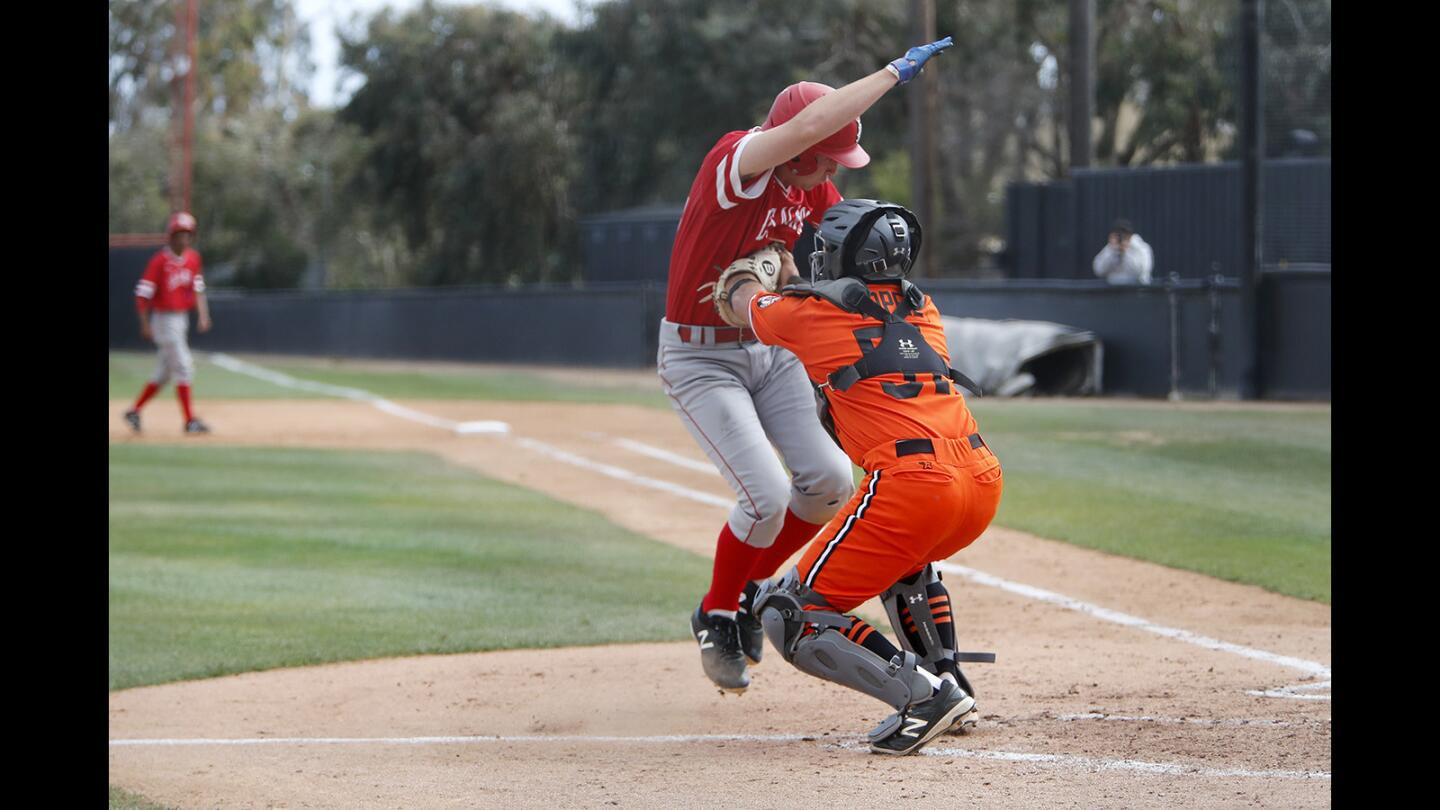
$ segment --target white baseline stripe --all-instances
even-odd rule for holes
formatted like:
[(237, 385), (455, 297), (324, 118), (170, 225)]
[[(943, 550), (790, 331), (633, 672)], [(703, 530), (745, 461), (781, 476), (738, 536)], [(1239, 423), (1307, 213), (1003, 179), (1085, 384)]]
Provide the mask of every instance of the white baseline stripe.
[(618, 467), (593, 461), (533, 439), (517, 436), (512, 439), (515, 443), (574, 466), (594, 471), (615, 478), (642, 486), (667, 492), (695, 501), (727, 509), (733, 507), (735, 502), (733, 498), (723, 498), (666, 481), (643, 476)]
[(502, 422), (457, 422), (421, 412), (398, 404), (361, 389), (337, 386), (301, 379), (245, 362), (223, 353), (213, 353), (210, 360), (222, 368), (285, 387), (370, 403), (374, 407), (383, 412), (412, 421), (452, 432), (471, 433), (503, 433), (508, 431), (508, 425)]
[(659, 448), (644, 443), (621, 437), (613, 437), (613, 443), (621, 447), (636, 453), (667, 462), (680, 467), (700, 472), (713, 473), (718, 477), (719, 473), (713, 465), (707, 462), (702, 462)]
[(1185, 630), (1162, 626), (1148, 620), (1086, 603), (1046, 590), (1013, 582), (970, 568), (946, 562), (934, 564), (937, 569), (963, 576), (975, 582), (997, 588), (1119, 624), (1210, 649), (1229, 653), (1299, 670), (1328, 679), (1331, 675), (1331, 669), (1324, 664), (1224, 642)]
[[(337, 745), (391, 744), (396, 745), (580, 742), (644, 744), (729, 741), (750, 742), (781, 742), (818, 741), (818, 735), (667, 735), (639, 736), (527, 735), (523, 736), (448, 736), (393, 738), (284, 738), (192, 739), (115, 739), (109, 741), (110, 747), (164, 746)], [(1303, 779), (1331, 779), (1330, 772), (1269, 770), (1221, 769), (1177, 763), (1161, 763), (1130, 760), (1109, 760), (1062, 754), (1044, 754), (927, 747), (919, 753), (930, 756), (957, 757), (1078, 767), (1101, 771), (1134, 771), (1163, 775), (1212, 777), (1216, 776)], [(836, 744), (821, 742), (822, 746), (853, 750), (866, 748), (862, 744), (850, 742)]]
[(1329, 771), (1256, 770), (1219, 768), (1173, 763), (1161, 763), (1132, 760), (1108, 760), (1072, 755), (985, 751), (927, 746), (918, 753), (938, 757), (957, 757), (1043, 764), (1055, 764), (1101, 771), (1131, 771), (1160, 775), (1297, 779), (1332, 779)]
[[(1237, 727), (1286, 728), (1311, 724), (1269, 719), (1231, 718), (1221, 719), (1110, 715), (1098, 713), (1084, 713), (1082, 714), (1063, 714), (1055, 716), (1055, 720), (1066, 721), (1097, 720), (1102, 721), (1148, 723), (1171, 725), (1227, 726)], [(1330, 723), (1329, 717), (1315, 721), (1319, 723)]]

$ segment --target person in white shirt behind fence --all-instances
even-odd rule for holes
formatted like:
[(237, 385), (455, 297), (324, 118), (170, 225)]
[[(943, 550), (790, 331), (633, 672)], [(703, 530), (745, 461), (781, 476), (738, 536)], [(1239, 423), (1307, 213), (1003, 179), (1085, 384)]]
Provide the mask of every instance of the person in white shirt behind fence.
[(1093, 261), (1094, 274), (1112, 284), (1150, 284), (1153, 265), (1153, 252), (1150, 246), (1135, 232), (1131, 223), (1125, 219), (1117, 219), (1112, 226), (1107, 245), (1097, 254)]

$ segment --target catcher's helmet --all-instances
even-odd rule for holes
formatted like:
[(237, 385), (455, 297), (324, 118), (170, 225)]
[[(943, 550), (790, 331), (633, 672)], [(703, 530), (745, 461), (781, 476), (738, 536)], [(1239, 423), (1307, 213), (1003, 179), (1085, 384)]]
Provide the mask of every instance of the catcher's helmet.
[(196, 229), (196, 221), (193, 215), (183, 211), (172, 214), (168, 221), (166, 231), (167, 237), (171, 236), (177, 232), (186, 231), (194, 233)]
[[(830, 157), (846, 168), (857, 169), (868, 164), (870, 157), (859, 144), (861, 133), (861, 120), (857, 118), (836, 132), (816, 143), (792, 160), (799, 161), (794, 167), (799, 174), (806, 175), (814, 172), (818, 164), (817, 156)], [(786, 88), (777, 96), (765, 121), (761, 127), (762, 131), (774, 128), (790, 120), (813, 101), (835, 90), (830, 86), (814, 82), (799, 82)]]
[(815, 235), (817, 249), (810, 256), (811, 282), (853, 277), (869, 282), (899, 280), (907, 275), (917, 256), (921, 245), (922, 231), (918, 218), (906, 208), (889, 202), (867, 199), (850, 199), (836, 204), (825, 212)]

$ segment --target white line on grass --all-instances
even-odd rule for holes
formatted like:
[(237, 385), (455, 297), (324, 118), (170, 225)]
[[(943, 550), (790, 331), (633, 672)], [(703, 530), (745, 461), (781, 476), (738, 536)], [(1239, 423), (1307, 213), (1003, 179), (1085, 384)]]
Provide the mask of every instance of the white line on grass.
[(598, 472), (607, 476), (650, 488), (664, 491), (702, 503), (728, 509), (734, 505), (734, 498), (724, 498), (695, 490), (671, 482), (640, 475), (618, 467), (593, 461), (536, 440), (524, 437), (514, 436), (512, 442), (573, 466)]
[(449, 431), (465, 434), (478, 433), (506, 433), (509, 429), (507, 423), (496, 421), (457, 422), (421, 412), (398, 404), (361, 389), (333, 385), (301, 379), (246, 362), (223, 353), (213, 353), (209, 356), (213, 363), (228, 370), (285, 387), (370, 403), (374, 407), (383, 412), (412, 421)]
[[(161, 746), (343, 745), (442, 745), (447, 744), (588, 742), (610, 744), (637, 743), (789, 742), (818, 741), (815, 735), (658, 735), (646, 736), (527, 735), (523, 736), (447, 736), (392, 738), (249, 738), (219, 739), (117, 739), (108, 741), (111, 747)], [(1331, 779), (1331, 773), (1324, 771), (1256, 770), (1217, 768), (1177, 763), (1162, 763), (1133, 760), (1111, 760), (1063, 754), (1041, 754), (995, 751), (978, 751), (961, 748), (936, 748), (932, 746), (921, 750), (921, 754), (940, 757), (956, 757), (1074, 767), (1095, 771), (1128, 771), (1171, 776), (1240, 777), (1271, 779)], [(853, 742), (821, 743), (821, 747), (836, 747), (849, 750), (866, 749), (865, 745)]]
[[(1329, 679), (1332, 671), (1324, 664), (1225, 642), (1185, 630), (1159, 625), (1144, 619), (1087, 603), (1036, 587), (1010, 581), (963, 566), (941, 561), (936, 568), (965, 577), (972, 581), (1085, 614), (1093, 617), (1216, 651), (1225, 652), (1291, 668)], [(459, 430), (460, 424), (402, 407), (366, 391), (301, 380), (218, 353), (211, 356), (217, 365), (283, 386), (370, 402), (385, 412), (452, 430)], [(733, 504), (733, 498), (723, 498), (659, 479), (643, 476), (615, 466), (596, 462), (533, 439), (512, 436), (516, 443), (565, 463), (638, 485), (667, 492), (708, 505), (729, 509)], [(1287, 689), (1248, 692), (1260, 696), (1305, 699), (1329, 699), (1325, 696), (1295, 695)], [(635, 442), (657, 458), (674, 454)], [(686, 463), (699, 463), (685, 458)]]
[(664, 461), (689, 470), (720, 475), (712, 463), (699, 461), (644, 443), (621, 437), (613, 437), (613, 443), (621, 447), (636, 453)]
[(1225, 652), (1298, 670), (1329, 679), (1331, 669), (1323, 664), (1221, 641), (1185, 630), (1158, 625), (1148, 620), (1076, 600), (1044, 589), (1013, 582), (971, 568), (941, 561), (934, 566), (944, 572), (958, 574), (975, 582), (1096, 617), (1108, 621), (1217, 651)]

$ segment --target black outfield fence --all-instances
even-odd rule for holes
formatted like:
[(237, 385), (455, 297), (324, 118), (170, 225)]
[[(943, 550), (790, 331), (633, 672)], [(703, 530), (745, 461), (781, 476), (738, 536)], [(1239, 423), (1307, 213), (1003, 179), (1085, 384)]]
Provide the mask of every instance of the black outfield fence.
[[(653, 366), (666, 291), (660, 281), (588, 285), (341, 291), (210, 292), (213, 331), (191, 337), (195, 350), (352, 357), (620, 367)], [(1116, 288), (1099, 281), (969, 281), (933, 279), (922, 283), (944, 314), (959, 317), (1043, 320), (1094, 331), (1104, 343), (1104, 393), (1164, 397), (1174, 389), (1186, 396), (1237, 397), (1239, 375), (1249, 348), (1242, 345), (1236, 281), (1183, 280), (1173, 285)], [(1330, 275), (1326, 271), (1265, 273), (1260, 288), (1261, 397), (1324, 400), (1330, 398)], [(110, 267), (110, 348), (144, 349), (135, 324), (132, 288), (152, 250), (113, 249)]]
[[(1241, 274), (1241, 176), (1238, 162), (1147, 168), (1105, 169), (1074, 169), (1072, 179), (1043, 184), (1013, 183), (1007, 191), (1007, 273), (1011, 278), (1093, 279), (1092, 260), (1104, 245), (1112, 222), (1126, 217), (1155, 251), (1154, 280), (1176, 273), (1187, 280)], [(1262, 263), (1269, 269), (1331, 265), (1331, 160), (1306, 158), (1266, 160), (1263, 170), (1264, 198)]]

